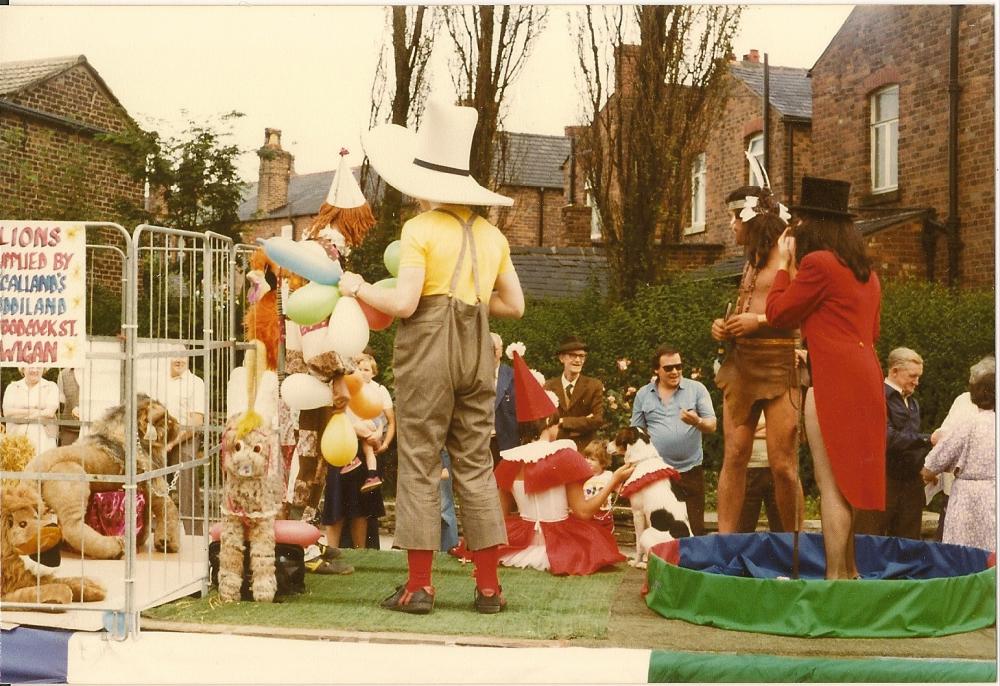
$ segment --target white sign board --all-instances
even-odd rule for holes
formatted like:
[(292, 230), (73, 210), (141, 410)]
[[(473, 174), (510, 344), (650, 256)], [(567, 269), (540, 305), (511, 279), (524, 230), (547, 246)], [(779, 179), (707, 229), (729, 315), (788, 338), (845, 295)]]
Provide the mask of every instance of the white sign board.
[(78, 367), (83, 365), (86, 348), (86, 231), (84, 222), (68, 222), (0, 220), (0, 367), (42, 366), (47, 367)]

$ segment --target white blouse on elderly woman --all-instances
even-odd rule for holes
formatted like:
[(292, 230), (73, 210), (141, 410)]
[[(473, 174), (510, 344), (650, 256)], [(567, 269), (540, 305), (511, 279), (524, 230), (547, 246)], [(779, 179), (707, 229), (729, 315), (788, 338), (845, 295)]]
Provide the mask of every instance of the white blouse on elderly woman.
[[(59, 407), (59, 392), (56, 383), (40, 378), (34, 386), (30, 386), (23, 378), (8, 385), (2, 401), (3, 416), (10, 418), (18, 417), (28, 419), (55, 418)], [(35, 449), (37, 455), (57, 446), (58, 424), (46, 425), (33, 422), (27, 424), (6, 422), (6, 430), (9, 435), (26, 435)]]

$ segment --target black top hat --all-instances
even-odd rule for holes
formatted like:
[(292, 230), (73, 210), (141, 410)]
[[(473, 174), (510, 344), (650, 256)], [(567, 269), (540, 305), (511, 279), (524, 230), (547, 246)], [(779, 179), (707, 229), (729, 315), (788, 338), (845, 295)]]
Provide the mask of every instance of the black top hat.
[(793, 211), (819, 214), (852, 219), (857, 215), (848, 212), (848, 201), (851, 185), (848, 181), (835, 180), (804, 176), (802, 179), (800, 203), (789, 208)]
[(574, 335), (569, 335), (562, 339), (557, 350), (557, 354), (561, 354), (578, 350), (587, 351), (589, 347), (580, 339)]

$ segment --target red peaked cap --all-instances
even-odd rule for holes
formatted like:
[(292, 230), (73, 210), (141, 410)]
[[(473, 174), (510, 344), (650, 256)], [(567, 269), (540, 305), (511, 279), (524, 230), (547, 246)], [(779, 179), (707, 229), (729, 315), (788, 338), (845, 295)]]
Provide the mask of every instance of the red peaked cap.
[(515, 350), (513, 354), (513, 363), (516, 415), (518, 422), (528, 422), (547, 417), (555, 413), (557, 409), (549, 396), (530, 371), (527, 364)]

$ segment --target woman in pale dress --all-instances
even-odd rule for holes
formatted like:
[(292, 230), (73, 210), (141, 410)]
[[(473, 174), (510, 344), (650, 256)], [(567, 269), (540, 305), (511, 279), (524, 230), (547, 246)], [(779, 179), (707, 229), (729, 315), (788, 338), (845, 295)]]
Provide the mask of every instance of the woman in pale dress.
[(975, 547), (992, 551), (996, 550), (996, 482), (995, 477), (996, 459), (995, 372), (985, 372), (970, 383), (970, 399), (981, 411), (953, 428), (938, 442), (927, 456), (921, 474), (926, 483), (936, 483), (941, 473), (954, 470), (956, 479), (953, 484), (942, 538), (943, 542)]
[(59, 391), (56, 384), (43, 378), (44, 368), (36, 366), (18, 368), (23, 378), (11, 383), (7, 388), (3, 398), (2, 406), (3, 414), (6, 418), (18, 418), (36, 420), (28, 423), (8, 423), (7, 432), (11, 435), (25, 435), (33, 445), (37, 455), (56, 447), (59, 428), (57, 424), (42, 424), (39, 420), (55, 418), (59, 408)]

